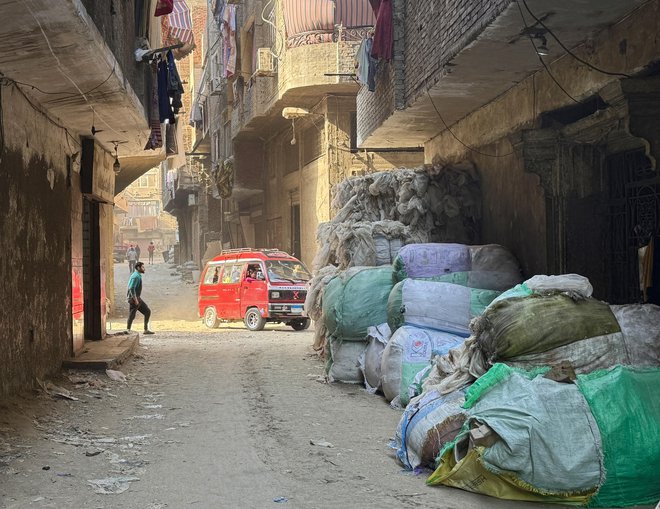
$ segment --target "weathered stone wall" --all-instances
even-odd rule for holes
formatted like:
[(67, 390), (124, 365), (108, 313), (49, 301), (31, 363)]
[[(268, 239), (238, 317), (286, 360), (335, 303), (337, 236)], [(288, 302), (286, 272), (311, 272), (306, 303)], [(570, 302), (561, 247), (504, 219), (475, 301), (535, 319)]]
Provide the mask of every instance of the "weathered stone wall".
[(67, 144), (76, 145), (72, 139), (66, 140), (63, 130), (54, 126), (28, 105), (24, 98), (12, 87), (2, 87), (0, 91), (4, 126), (0, 135), (2, 142), (0, 164), (0, 236), (3, 240), (3, 255), (0, 259), (0, 302), (0, 396), (32, 386), (37, 378), (44, 379), (59, 369), (62, 359), (72, 353), (71, 312), (71, 198), (70, 181), (67, 177)]
[[(581, 273), (591, 278), (598, 297), (605, 298), (607, 271), (603, 261), (609, 232), (606, 205), (607, 182), (602, 169), (602, 158), (616, 148), (608, 144), (608, 133), (617, 135), (604, 122), (610, 110), (598, 112), (581, 121), (585, 126), (594, 125), (594, 134), (581, 139), (579, 127), (572, 128), (573, 133), (557, 130), (557, 142), (550, 143), (555, 159), (544, 161), (543, 154), (523, 156), (526, 145), (514, 142), (520, 134), (540, 127), (542, 113), (576, 104), (559, 89), (546, 71), (536, 73), (452, 126), (452, 131), (464, 144), (459, 143), (447, 130), (425, 144), (425, 158), (429, 163), (436, 155), (450, 161), (473, 160), (481, 174), (484, 209), (482, 236), (484, 241), (505, 244), (519, 257), (527, 275), (556, 271)], [(629, 16), (598, 34), (588, 44), (576, 49), (574, 53), (601, 67), (620, 69), (631, 74), (659, 58), (660, 42), (655, 35), (660, 22), (659, 2), (650, 2)], [(596, 73), (567, 55), (550, 64), (552, 74), (572, 96), (582, 100), (617, 82), (619, 78)], [(651, 151), (660, 145), (657, 130), (646, 130), (648, 136), (633, 132), (638, 116), (630, 116), (615, 124), (615, 130), (629, 130), (635, 136), (643, 136)], [(558, 144), (563, 140), (565, 151)], [(466, 149), (465, 144), (477, 150)], [(542, 174), (543, 179), (531, 172)]]

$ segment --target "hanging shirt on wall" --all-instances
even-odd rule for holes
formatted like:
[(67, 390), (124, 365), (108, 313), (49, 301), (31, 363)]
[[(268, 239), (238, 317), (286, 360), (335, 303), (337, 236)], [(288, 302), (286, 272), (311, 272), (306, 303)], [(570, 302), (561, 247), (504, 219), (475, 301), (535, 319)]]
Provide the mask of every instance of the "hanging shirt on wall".
[(151, 130), (149, 138), (144, 149), (147, 150), (154, 150), (161, 147), (163, 143), (159, 109), (158, 80), (157, 65), (151, 65), (152, 75), (152, 85), (150, 117), (150, 124)]
[(393, 49), (393, 11), (392, 0), (380, 0), (378, 7), (378, 11), (372, 50), (371, 54), (374, 58), (388, 61), (392, 59)]
[(171, 105), (174, 114), (177, 114), (182, 106), (181, 96), (184, 92), (183, 86), (176, 67), (173, 53), (168, 50), (167, 57), (167, 68), (168, 72), (167, 93), (172, 100)]
[(160, 61), (158, 64), (157, 76), (158, 102), (159, 118), (161, 123), (168, 121), (172, 123), (176, 122), (170, 101), (170, 97), (168, 93), (168, 67), (166, 62)]

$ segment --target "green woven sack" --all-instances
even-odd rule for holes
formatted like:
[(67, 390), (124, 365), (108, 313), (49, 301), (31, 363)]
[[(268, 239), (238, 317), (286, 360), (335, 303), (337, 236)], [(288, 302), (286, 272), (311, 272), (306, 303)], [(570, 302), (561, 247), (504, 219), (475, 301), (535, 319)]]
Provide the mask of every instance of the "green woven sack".
[(595, 507), (616, 507), (658, 503), (660, 497), (660, 399), (657, 394), (660, 383), (660, 368), (631, 368), (618, 366), (612, 369), (578, 376), (578, 386), (587, 401), (600, 430), (604, 452), (605, 482), (589, 504)]
[(323, 307), (324, 321), (329, 337), (346, 341), (365, 341), (368, 327), (378, 325), (387, 321), (387, 301), (393, 286), (392, 277), (392, 269), (389, 265), (380, 267), (352, 268), (331, 280), (326, 287), (323, 299)]

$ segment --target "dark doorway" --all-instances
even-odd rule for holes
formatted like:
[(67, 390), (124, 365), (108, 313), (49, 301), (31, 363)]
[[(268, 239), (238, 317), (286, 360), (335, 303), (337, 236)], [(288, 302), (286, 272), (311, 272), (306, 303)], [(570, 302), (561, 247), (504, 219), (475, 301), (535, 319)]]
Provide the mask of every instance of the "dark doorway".
[[(660, 178), (642, 148), (609, 156), (606, 161), (609, 183), (610, 237), (609, 262), (609, 290), (608, 301), (613, 304), (644, 302), (660, 303), (660, 230)], [(647, 275), (644, 291), (640, 286), (640, 274), (642, 279)]]
[(101, 258), (100, 243), (99, 202), (83, 199), (83, 284), (84, 306), (84, 335), (86, 340), (102, 340), (102, 313), (101, 304), (102, 300), (101, 271), (100, 262)]
[(300, 208), (300, 204), (293, 204), (291, 207), (291, 221), (292, 243), (292, 255), (297, 258), (301, 258), (301, 225)]

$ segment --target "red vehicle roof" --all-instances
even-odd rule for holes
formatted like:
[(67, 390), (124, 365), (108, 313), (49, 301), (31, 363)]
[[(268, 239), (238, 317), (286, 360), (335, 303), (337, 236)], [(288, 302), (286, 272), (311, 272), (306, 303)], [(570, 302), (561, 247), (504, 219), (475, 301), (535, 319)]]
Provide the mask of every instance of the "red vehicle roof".
[(297, 261), (299, 262), (299, 260), (285, 252), (277, 249), (236, 249), (232, 250), (225, 250), (219, 255), (213, 258), (210, 262), (217, 262), (229, 260), (256, 259), (262, 260), (277, 259), (281, 259)]

